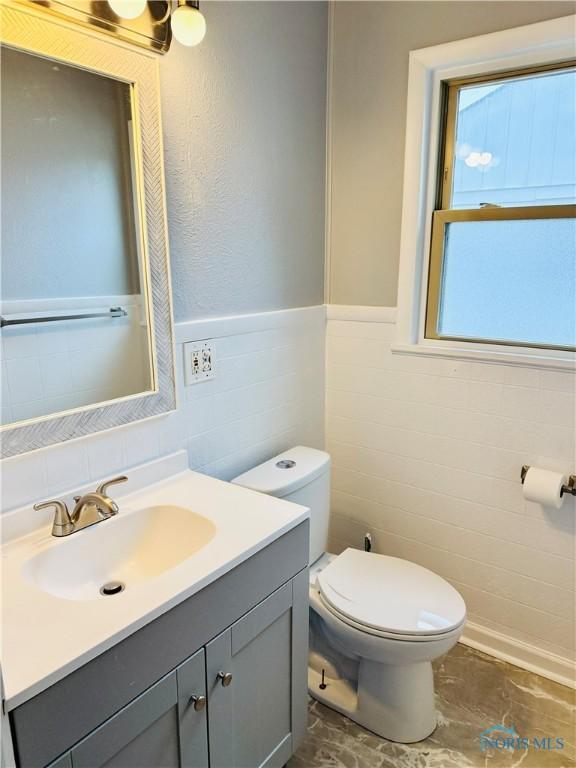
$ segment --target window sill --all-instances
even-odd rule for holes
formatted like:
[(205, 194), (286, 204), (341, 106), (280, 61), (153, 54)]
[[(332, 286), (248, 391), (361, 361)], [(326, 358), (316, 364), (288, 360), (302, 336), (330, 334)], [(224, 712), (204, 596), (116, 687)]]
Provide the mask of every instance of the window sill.
[(482, 345), (469, 343), (427, 342), (419, 343), (396, 343), (391, 346), (393, 354), (419, 355), (444, 358), (452, 358), (491, 364), (517, 365), (527, 367), (536, 367), (542, 369), (561, 370), (576, 373), (576, 353), (530, 348), (515, 348), (491, 344), (488, 350), (486, 345)]

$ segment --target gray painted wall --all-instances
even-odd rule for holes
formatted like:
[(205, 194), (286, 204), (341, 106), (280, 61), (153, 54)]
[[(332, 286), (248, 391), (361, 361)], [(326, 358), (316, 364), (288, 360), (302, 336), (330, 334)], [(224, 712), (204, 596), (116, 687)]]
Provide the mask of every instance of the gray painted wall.
[(531, 2), (335, 2), (335, 27), (332, 96), (332, 201), (330, 303), (392, 306), (396, 305), (401, 215), (408, 56), (410, 50), (570, 14), (576, 10), (575, 2)]
[(207, 36), (198, 48), (187, 49), (174, 42), (169, 53), (161, 61), (161, 77), (169, 230), (176, 320), (313, 305), (323, 303), (326, 61), (327, 31), (327, 4), (315, 2), (208, 2), (201, 7), (207, 21)]

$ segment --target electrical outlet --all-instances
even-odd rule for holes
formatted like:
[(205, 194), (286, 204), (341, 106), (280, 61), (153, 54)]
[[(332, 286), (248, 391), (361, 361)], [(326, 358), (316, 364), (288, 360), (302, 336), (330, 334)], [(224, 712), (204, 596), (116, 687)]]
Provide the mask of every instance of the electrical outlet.
[(214, 357), (214, 342), (211, 340), (204, 340), (200, 341), (190, 342), (184, 344), (184, 371), (185, 385), (189, 386), (193, 384), (212, 379), (215, 377)]

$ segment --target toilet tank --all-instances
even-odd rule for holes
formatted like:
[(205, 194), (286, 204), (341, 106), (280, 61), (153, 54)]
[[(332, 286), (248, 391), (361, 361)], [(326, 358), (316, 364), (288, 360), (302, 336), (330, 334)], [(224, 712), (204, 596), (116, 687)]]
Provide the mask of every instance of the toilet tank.
[(310, 509), (310, 551), (309, 564), (315, 562), (326, 550), (327, 546), (330, 505), (330, 456), (326, 452), (303, 446), (298, 446), (286, 451), (234, 478), (233, 483), (305, 506)]

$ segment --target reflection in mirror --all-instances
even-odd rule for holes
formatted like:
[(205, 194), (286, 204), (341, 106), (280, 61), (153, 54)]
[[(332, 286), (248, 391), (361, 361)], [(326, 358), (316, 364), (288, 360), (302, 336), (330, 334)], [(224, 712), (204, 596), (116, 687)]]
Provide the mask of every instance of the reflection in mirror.
[(132, 85), (2, 46), (1, 89), (1, 122), (2, 264), (1, 280), (2, 350), (2, 426), (99, 403), (154, 389), (148, 304), (146, 298), (146, 270), (143, 255), (131, 111)]

